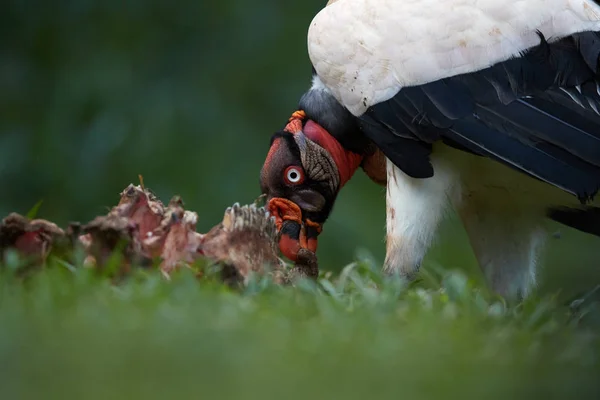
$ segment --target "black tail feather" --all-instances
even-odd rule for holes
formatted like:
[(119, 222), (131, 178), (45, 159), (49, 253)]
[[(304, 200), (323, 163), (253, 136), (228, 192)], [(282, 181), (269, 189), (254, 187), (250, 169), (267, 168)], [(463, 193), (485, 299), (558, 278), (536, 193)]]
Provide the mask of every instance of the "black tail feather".
[(600, 207), (572, 208), (564, 207), (548, 209), (547, 216), (554, 221), (578, 230), (582, 232), (594, 235), (600, 237)]

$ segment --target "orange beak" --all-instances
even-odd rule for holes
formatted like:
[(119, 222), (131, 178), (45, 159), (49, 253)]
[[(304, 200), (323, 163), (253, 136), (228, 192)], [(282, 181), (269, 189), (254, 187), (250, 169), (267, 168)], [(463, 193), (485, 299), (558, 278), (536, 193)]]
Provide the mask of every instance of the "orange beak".
[(320, 225), (310, 222), (304, 223), (302, 217), (302, 212), (298, 205), (288, 199), (280, 198), (273, 198), (269, 201), (268, 208), (270, 214), (274, 216), (277, 228), (280, 233), (279, 247), (282, 254), (292, 261), (296, 261), (298, 253), (302, 248), (308, 249), (312, 252), (316, 252), (317, 248), (317, 237), (320, 232)]

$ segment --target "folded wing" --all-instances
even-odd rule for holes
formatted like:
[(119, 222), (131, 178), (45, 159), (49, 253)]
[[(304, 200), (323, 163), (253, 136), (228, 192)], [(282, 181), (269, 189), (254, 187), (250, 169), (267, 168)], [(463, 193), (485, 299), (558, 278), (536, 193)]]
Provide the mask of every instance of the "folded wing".
[[(600, 71), (598, 63), (600, 52), (600, 8), (595, 1), (572, 2), (559, 0), (544, 1), (540, 0), (495, 2), (467, 0), (405, 0), (398, 2), (383, 0), (340, 0), (327, 7), (314, 20), (309, 33), (309, 54), (319, 76), (335, 97), (360, 119), (365, 133), (400, 168), (410, 176), (421, 178), (432, 176), (434, 172), (429, 160), (432, 143), (440, 140), (469, 152), (492, 158), (577, 196), (584, 202), (596, 194), (600, 186)], [(336, 33), (343, 33), (344, 37), (334, 38)]]

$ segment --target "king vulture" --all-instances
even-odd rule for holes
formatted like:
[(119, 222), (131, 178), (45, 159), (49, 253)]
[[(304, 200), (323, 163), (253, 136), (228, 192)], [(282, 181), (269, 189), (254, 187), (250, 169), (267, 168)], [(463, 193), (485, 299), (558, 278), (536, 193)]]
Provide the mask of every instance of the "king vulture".
[(340, 190), (360, 166), (375, 181), (386, 186), (386, 252), (384, 271), (414, 277), (448, 207), (453, 207), (462, 220), (476, 258), (492, 290), (504, 296), (522, 298), (530, 294), (536, 282), (536, 258), (544, 239), (543, 220), (550, 218), (583, 231), (600, 236), (600, 203), (593, 199), (600, 187), (600, 0), (331, 0), (313, 19), (307, 33), (308, 54), (313, 67), (312, 86), (301, 98), (298, 107), (280, 131), (274, 134), (259, 178), (280, 233), (280, 250), (293, 261), (302, 247), (316, 252), (317, 239)]

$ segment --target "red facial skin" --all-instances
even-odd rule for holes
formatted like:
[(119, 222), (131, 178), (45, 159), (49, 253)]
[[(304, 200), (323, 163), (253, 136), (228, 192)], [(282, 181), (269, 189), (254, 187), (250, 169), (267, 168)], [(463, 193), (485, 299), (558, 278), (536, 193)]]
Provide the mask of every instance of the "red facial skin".
[(284, 233), (280, 236), (279, 245), (280, 250), (283, 255), (292, 261), (296, 261), (297, 259), (298, 252), (303, 248), (307, 249), (314, 253), (316, 253), (318, 243), (317, 238), (307, 238), (306, 232), (304, 223), (300, 227), (300, 235), (298, 239), (292, 238), (288, 233)]
[(273, 198), (269, 201), (268, 208), (270, 214), (274, 216), (278, 232), (280, 231), (285, 223), (294, 223), (300, 225), (301, 229), (300, 237), (296, 239), (285, 233), (281, 235), (279, 243), (280, 250), (284, 256), (293, 261), (297, 260), (297, 253), (302, 247), (302, 213), (300, 208), (293, 202), (284, 198)]
[(286, 234), (282, 234), (280, 238), (279, 244), (279, 248), (282, 254), (289, 259), (296, 262), (298, 253), (302, 247), (300, 241), (292, 238)]

